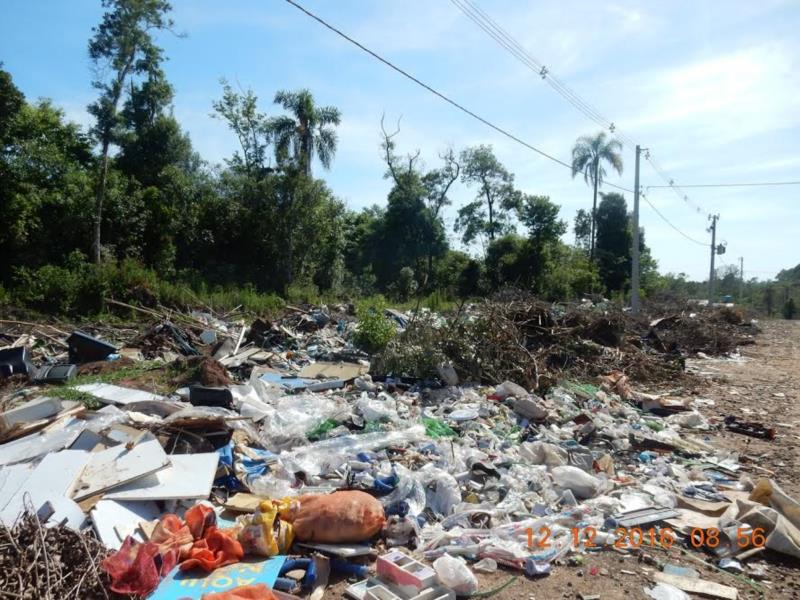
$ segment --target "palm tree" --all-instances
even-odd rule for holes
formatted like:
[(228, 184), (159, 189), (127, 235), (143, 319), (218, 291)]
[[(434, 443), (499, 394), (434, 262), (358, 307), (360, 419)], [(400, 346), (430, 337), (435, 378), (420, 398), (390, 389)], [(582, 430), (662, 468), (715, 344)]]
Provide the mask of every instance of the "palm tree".
[(623, 169), (623, 162), (620, 153), (622, 145), (617, 139), (607, 139), (605, 132), (601, 132), (594, 136), (582, 136), (577, 139), (572, 151), (572, 174), (573, 178), (579, 173), (583, 173), (586, 184), (593, 184), (593, 207), (591, 217), (590, 258), (594, 257), (596, 230), (596, 216), (598, 187), (601, 186), (606, 174), (603, 162), (609, 163), (621, 176)]
[(293, 115), (272, 118), (268, 125), (268, 131), (274, 140), (277, 158), (279, 162), (291, 156), (307, 176), (311, 177), (311, 164), (315, 155), (325, 168), (329, 168), (336, 150), (337, 136), (333, 126), (339, 125), (341, 117), (339, 109), (331, 106), (319, 107), (315, 105), (313, 96), (309, 90), (303, 89), (295, 92), (277, 91), (274, 101)]

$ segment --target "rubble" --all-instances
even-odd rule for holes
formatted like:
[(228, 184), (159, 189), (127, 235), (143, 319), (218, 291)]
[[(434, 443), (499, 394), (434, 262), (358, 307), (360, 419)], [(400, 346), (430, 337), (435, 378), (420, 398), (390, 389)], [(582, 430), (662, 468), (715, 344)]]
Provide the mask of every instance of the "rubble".
[[(121, 592), (159, 599), (233, 593), (241, 574), (256, 573), (239, 596), (285, 593), (321, 598), (331, 577), (358, 579), (346, 592), (353, 598), (446, 599), (483, 592), (481, 577), (503, 570), (532, 578), (548, 576), (568, 559), (579, 565), (595, 551), (630, 553), (678, 547), (687, 552), (710, 551), (730, 570), (747, 571), (749, 552), (764, 549), (800, 558), (800, 506), (773, 481), (755, 477), (738, 455), (715, 448), (706, 435), (740, 426), (759, 433), (758, 424), (708, 418), (702, 411), (708, 404), (679, 394), (674, 384), (683, 374), (683, 358), (701, 352), (730, 352), (755, 332), (741, 313), (671, 313), (666, 318), (634, 317), (610, 306), (559, 307), (519, 298), (491, 301), (452, 316), (389, 314), (401, 333), (380, 356), (370, 357), (353, 344), (355, 323), (343, 307), (290, 307), (282, 318), (235, 321), (205, 313), (160, 315), (142, 330), (105, 331), (107, 342), (87, 333), (4, 332), (32, 349), (8, 353), (37, 369), (70, 358), (79, 363), (75, 380), (55, 384), (28, 374), (27, 384), (4, 388), (0, 418), (0, 510), (6, 542), (1, 551), (7, 588), (24, 597), (102, 598)], [(672, 598), (683, 590), (736, 599), (736, 588), (666, 570), (652, 575), (651, 597)], [(32, 555), (20, 541), (72, 539), (73, 549), (57, 550), (58, 560), (75, 561), (75, 574), (64, 575), (44, 546)], [(38, 579), (17, 575), (24, 551)], [(666, 393), (653, 393), (659, 382), (672, 384)]]

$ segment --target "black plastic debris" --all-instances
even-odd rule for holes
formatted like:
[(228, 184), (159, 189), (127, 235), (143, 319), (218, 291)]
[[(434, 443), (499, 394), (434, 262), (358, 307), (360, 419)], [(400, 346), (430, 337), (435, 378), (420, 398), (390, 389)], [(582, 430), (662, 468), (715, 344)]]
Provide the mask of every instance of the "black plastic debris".
[(77, 371), (76, 365), (68, 364), (62, 365), (50, 365), (44, 366), (38, 370), (33, 378), (34, 383), (63, 383), (76, 377)]
[(28, 348), (21, 346), (0, 350), (0, 375), (7, 377), (13, 375), (22, 374), (30, 376), (34, 372), (35, 368), (32, 362)]
[(206, 386), (194, 385), (189, 387), (189, 402), (194, 406), (202, 406), (219, 407), (231, 409), (233, 406), (233, 399), (230, 389), (223, 387), (212, 387)]
[(69, 350), (69, 360), (73, 363), (82, 363), (105, 360), (109, 355), (117, 352), (117, 348), (111, 344), (98, 339), (80, 330), (76, 330), (67, 338), (67, 342)]
[(724, 419), (727, 430), (756, 438), (774, 440), (776, 435), (776, 429), (764, 426), (762, 423), (741, 421), (731, 414)]

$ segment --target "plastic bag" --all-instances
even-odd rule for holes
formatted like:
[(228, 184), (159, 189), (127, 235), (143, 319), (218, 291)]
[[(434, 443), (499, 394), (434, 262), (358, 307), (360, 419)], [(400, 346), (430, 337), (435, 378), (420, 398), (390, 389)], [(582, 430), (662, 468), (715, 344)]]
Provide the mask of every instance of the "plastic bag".
[(277, 598), (270, 588), (263, 584), (255, 584), (253, 585), (240, 586), (233, 589), (222, 592), (204, 594), (200, 600), (277, 600)]
[(465, 562), (448, 554), (445, 554), (434, 561), (433, 566), (439, 580), (443, 585), (455, 591), (457, 595), (462, 596), (471, 594), (477, 591), (478, 585), (477, 579)]
[(294, 524), (294, 532), (298, 540), (325, 543), (352, 543), (364, 541), (376, 535), (384, 526), (386, 519), (382, 504), (367, 493), (359, 491), (341, 491), (326, 495), (307, 495), (298, 497), (287, 510), (281, 511), (281, 517)]
[(572, 466), (560, 466), (552, 468), (551, 473), (557, 486), (563, 489), (570, 489), (576, 497), (583, 499), (591, 498), (597, 495), (603, 487), (603, 481), (585, 472), (579, 468)]
[(553, 467), (566, 465), (568, 461), (568, 453), (562, 448), (558, 446), (544, 442), (537, 441), (535, 442), (524, 442), (519, 447), (519, 453), (521, 457), (534, 465), (545, 465), (548, 467)]
[(691, 600), (690, 596), (678, 588), (669, 584), (663, 583), (658, 583), (654, 588), (650, 589), (643, 588), (643, 590), (648, 596), (654, 600)]
[(289, 500), (283, 502), (263, 501), (252, 515), (237, 517), (238, 539), (247, 554), (255, 554), (269, 557), (288, 552), (294, 540), (294, 533), (292, 525), (277, 518), (279, 513), (289, 509)]

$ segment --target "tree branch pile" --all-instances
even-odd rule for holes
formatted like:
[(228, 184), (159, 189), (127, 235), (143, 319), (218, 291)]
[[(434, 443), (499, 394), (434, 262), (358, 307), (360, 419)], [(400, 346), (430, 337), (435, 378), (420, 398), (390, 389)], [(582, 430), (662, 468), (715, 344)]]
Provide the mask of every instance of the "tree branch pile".
[(665, 306), (653, 310), (662, 318), (649, 314), (635, 317), (611, 304), (571, 306), (567, 309), (528, 297), (517, 297), (488, 300), (458, 314), (442, 325), (432, 318), (419, 317), (373, 363), (373, 372), (426, 378), (436, 377), (438, 365), (450, 362), (463, 379), (493, 384), (511, 380), (532, 389), (545, 389), (565, 378), (588, 378), (619, 370), (637, 381), (659, 382), (671, 380), (683, 371), (685, 358), (701, 352), (713, 356), (732, 353), (739, 346), (752, 342), (757, 329), (744, 315), (731, 309), (673, 310), (664, 317)]

